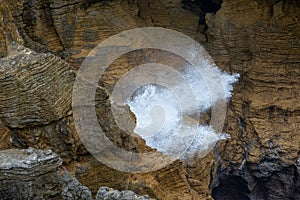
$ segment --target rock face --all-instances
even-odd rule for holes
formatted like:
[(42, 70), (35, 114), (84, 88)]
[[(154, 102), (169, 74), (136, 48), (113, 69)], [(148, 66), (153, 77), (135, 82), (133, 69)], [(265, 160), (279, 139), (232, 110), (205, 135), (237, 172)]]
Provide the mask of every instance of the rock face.
[(59, 156), (51, 151), (45, 151), (28, 148), (30, 149), (22, 150), (12, 149), (0, 151), (0, 186), (0, 198), (4, 200), (7, 199), (70, 199), (82, 199), (91, 200), (92, 198), (91, 193), (87, 187), (83, 186), (67, 171), (61, 168), (62, 162)]
[[(232, 138), (227, 144), (220, 144), (219, 149), (220, 161), (217, 172), (213, 181), (213, 198), (218, 199), (235, 199), (234, 195), (240, 195), (238, 199), (299, 199), (299, 171), (296, 162), (299, 158), (300, 141), (299, 128), (299, 95), (300, 71), (299, 64), (300, 60), (299, 37), (300, 26), (299, 21), (300, 6), (296, 1), (276, 1), (271, 2), (267, 1), (256, 2), (242, 1), (238, 5), (230, 1), (224, 1), (222, 8), (217, 14), (207, 18), (209, 28), (207, 34), (211, 41), (207, 43), (207, 47), (217, 64), (228, 70), (241, 74), (241, 79), (235, 90), (227, 115), (227, 122), (225, 126), (225, 131), (231, 134)], [(244, 14), (238, 16), (239, 11)]]
[(40, 54), (14, 43), (8, 49), (8, 57), (1, 59), (0, 82), (1, 91), (0, 92), (0, 117), (4, 124), (12, 128), (22, 128), (29, 125), (38, 125), (47, 124), (52, 121), (60, 119), (71, 109), (71, 98), (72, 86), (75, 76), (71, 72), (71, 68), (63, 61), (59, 58), (51, 54)]
[[(50, 148), (63, 158), (65, 166), (85, 185), (96, 195), (100, 186), (108, 186), (120, 190), (129, 189), (139, 194), (147, 194), (151, 197), (161, 199), (299, 199), (300, 106), (299, 102), (300, 80), (300, 54), (299, 43), (300, 25), (299, 20), (300, 6), (298, 0), (280, 1), (241, 1), (225, 0), (216, 14), (206, 14), (207, 31), (197, 31), (199, 17), (190, 11), (182, 8), (181, 0), (167, 1), (162, 0), (124, 1), (81, 1), (35, 0), (2, 0), (0, 4), (0, 56), (5, 58), (1, 61), (0, 74), (0, 118), (2, 122), (0, 129), (0, 136), (5, 142), (0, 145), (1, 149), (11, 148), (10, 136), (14, 146), (25, 148), (29, 146), (44, 149)], [(218, 145), (215, 150), (202, 159), (196, 158), (184, 164), (179, 161), (156, 172), (145, 174), (131, 174), (119, 172), (109, 168), (95, 160), (81, 144), (75, 129), (71, 110), (71, 90), (74, 76), (70, 75), (70, 68), (67, 63), (76, 70), (90, 50), (100, 42), (112, 35), (128, 29), (147, 26), (157, 26), (177, 30), (201, 42), (209, 52), (219, 67), (226, 71), (241, 75), (228, 109), (224, 132), (231, 134), (231, 139)], [(173, 58), (163, 56), (159, 57), (157, 52), (139, 51), (122, 57), (116, 60), (104, 76), (101, 84), (110, 90), (118, 79), (132, 67), (150, 60), (165, 63)], [(121, 147), (134, 151), (149, 151), (142, 140), (136, 141), (122, 134), (109, 134), (108, 137)], [(104, 94), (100, 92), (98, 119), (108, 126), (114, 126), (110, 111)], [(13, 41), (25, 46), (21, 51), (11, 51), (9, 47)], [(76, 194), (75, 190), (64, 190), (66, 198)], [(12, 182), (1, 181), (3, 187), (10, 188)], [(70, 187), (74, 187), (78, 184), (71, 181)]]

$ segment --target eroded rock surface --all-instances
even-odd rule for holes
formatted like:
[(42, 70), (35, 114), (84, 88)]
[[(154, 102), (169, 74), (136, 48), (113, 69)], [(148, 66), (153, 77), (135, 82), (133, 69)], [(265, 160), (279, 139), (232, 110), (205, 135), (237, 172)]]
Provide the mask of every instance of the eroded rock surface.
[[(207, 33), (211, 40), (205, 45), (218, 65), (230, 71), (241, 73), (241, 78), (234, 91), (234, 95), (228, 108), (227, 119), (224, 130), (232, 135), (232, 140), (219, 145), (219, 164), (217, 168), (215, 177), (212, 181), (214, 198), (219, 199), (234, 199), (236, 196), (230, 196), (228, 190), (235, 188), (230, 194), (234, 195), (241, 191), (241, 199), (280, 199), (295, 198), (299, 197), (298, 185), (299, 173), (295, 164), (298, 159), (300, 144), (299, 125), (300, 121), (299, 114), (300, 57), (299, 40), (300, 25), (299, 20), (300, 7), (298, 1), (242, 1), (237, 4), (232, 1), (224, 1), (220, 10), (216, 15), (212, 15), (207, 18), (209, 28)], [(235, 185), (233, 179), (240, 183)]]
[[(45, 87), (40, 93), (28, 93), (17, 84), (18, 80), (12, 75), (6, 79), (12, 86), (2, 85), (0, 91), (7, 96), (1, 95), (1, 119), (4, 123), (0, 131), (2, 137), (6, 141), (0, 148), (11, 148), (9, 141), (10, 133), (15, 146), (23, 147), (32, 146), (45, 149), (50, 148), (61, 155), (70, 171), (95, 194), (100, 186), (107, 186), (120, 190), (129, 189), (139, 194), (145, 194), (158, 199), (211, 199), (211, 191), (215, 199), (272, 199), (299, 198), (299, 158), (300, 140), (299, 136), (300, 112), (299, 96), (300, 87), (299, 2), (295, 0), (285, 1), (241, 1), (225, 0), (216, 14), (206, 14), (207, 31), (198, 32), (198, 16), (188, 10), (182, 8), (181, 0), (167, 1), (162, 0), (124, 1), (119, 0), (109, 1), (91, 1), (87, 3), (80, 0), (73, 1), (43, 0), (18, 0), (6, 1), (0, 1), (1, 15), (0, 25), (1, 57), (9, 55), (9, 47), (13, 40), (39, 53), (50, 52), (62, 58), (73, 67), (78, 69), (85, 56), (100, 42), (112, 35), (134, 27), (157, 26), (174, 29), (202, 42), (220, 68), (229, 72), (238, 73), (242, 76), (235, 88), (233, 98), (229, 104), (224, 132), (231, 134), (231, 140), (221, 142), (215, 150), (202, 159), (196, 158), (184, 165), (179, 161), (159, 171), (147, 174), (129, 174), (116, 171), (105, 166), (89, 155), (81, 144), (75, 129), (71, 111), (67, 112), (69, 107), (70, 94), (62, 92), (63, 97), (53, 96), (64, 99), (65, 103), (53, 103)], [(143, 51), (127, 55), (115, 61), (103, 77), (103, 85), (110, 90), (116, 81), (133, 66), (149, 61), (158, 61), (166, 64), (175, 59), (158, 53)], [(135, 141), (122, 134), (112, 134), (108, 137), (121, 147), (134, 151), (148, 150), (142, 141)], [(34, 54), (36, 61), (45, 61), (47, 68), (42, 77), (47, 83), (53, 77), (57, 77), (46, 72), (66, 64), (55, 56), (48, 54)], [(101, 94), (98, 105), (99, 117), (103, 116), (104, 125), (113, 126), (107, 129), (114, 133), (114, 125), (105, 95)], [(68, 91), (72, 79), (59, 77), (56, 83), (50, 87), (62, 91)], [(48, 99), (44, 106), (31, 106), (35, 104), (41, 105), (41, 99), (35, 95)], [(14, 101), (17, 93), (29, 95)], [(16, 67), (19, 61), (7, 68), (15, 67), (15, 71), (25, 74)], [(16, 111), (10, 105), (19, 105), (21, 110)], [(31, 57), (24, 53), (20, 57)], [(8, 115), (8, 113), (19, 113), (19, 115)], [(68, 85), (62, 84), (65, 79)]]
[(88, 188), (82, 185), (67, 171), (62, 168), (62, 160), (58, 155), (53, 153), (51, 150), (45, 151), (30, 148), (22, 150), (12, 149), (0, 151), (0, 198), (4, 200), (15, 199), (82, 199), (91, 200), (92, 198), (91, 193)]
[(8, 47), (8, 57), (1, 59), (0, 80), (0, 118), (5, 125), (14, 128), (21, 128), (32, 125), (43, 125), (59, 119), (66, 115), (67, 111), (71, 110), (71, 95), (73, 82), (75, 77), (67, 63), (50, 53), (46, 54), (38, 53), (14, 43)]
[[(142, 196), (138, 195), (133, 192), (129, 190), (122, 191), (114, 190), (110, 188), (106, 187), (100, 187), (97, 193), (96, 200), (151, 200), (148, 196)], [(153, 200), (155, 199), (151, 199)]]

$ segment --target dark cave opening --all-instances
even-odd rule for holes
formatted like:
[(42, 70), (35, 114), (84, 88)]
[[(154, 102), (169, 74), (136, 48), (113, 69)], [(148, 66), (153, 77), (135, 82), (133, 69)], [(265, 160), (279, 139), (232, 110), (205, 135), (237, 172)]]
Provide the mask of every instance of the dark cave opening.
[[(183, 0), (182, 2), (184, 6), (184, 8), (193, 10), (192, 9), (192, 7), (196, 6), (201, 9), (201, 12), (208, 13), (214, 13), (218, 11), (221, 7), (223, 0)], [(195, 10), (194, 11), (195, 13)]]
[[(247, 170), (242, 172), (243, 171), (224, 171), (219, 173), (218, 177), (212, 186), (212, 197), (216, 200), (241, 200), (260, 199), (258, 200), (269, 199), (296, 200), (300, 199), (300, 190), (299, 167), (297, 164), (286, 167), (280, 167), (276, 170), (271, 173), (266, 174), (264, 169), (263, 171), (261, 167), (254, 164), (250, 165), (248, 162)], [(275, 166), (274, 164), (275, 160), (272, 159), (267, 161), (270, 165)], [(281, 165), (279, 162), (277, 165)]]
[(213, 188), (212, 193), (213, 198), (216, 200), (250, 200), (250, 199), (247, 194), (250, 192), (247, 185), (247, 182), (240, 177), (238, 176), (228, 176), (224, 178), (222, 178), (222, 179), (217, 187)]
[(221, 7), (222, 1), (224, 0), (192, 0), (192, 2), (194, 2), (199, 8), (200, 6), (201, 11), (205, 13), (214, 13), (218, 11)]
[(183, 5), (183, 9), (184, 8), (194, 13), (199, 16), (198, 26), (197, 31), (203, 33), (208, 29), (208, 27), (206, 23), (206, 18), (205, 18), (207, 13), (216, 13), (219, 9), (220, 11), (223, 0), (184, 0), (182, 1)]

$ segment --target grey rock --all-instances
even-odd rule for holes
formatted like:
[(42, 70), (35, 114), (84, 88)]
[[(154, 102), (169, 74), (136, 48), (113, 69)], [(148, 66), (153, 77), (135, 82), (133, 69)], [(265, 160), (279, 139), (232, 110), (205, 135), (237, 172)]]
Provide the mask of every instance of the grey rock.
[(32, 148), (19, 150), (17, 149), (12, 149), (0, 151), (0, 200), (8, 200), (12, 199), (16, 200), (31, 199), (65, 199), (69, 200), (77, 199), (92, 200), (92, 195), (88, 188), (80, 184), (77, 179), (72, 176), (69, 172), (61, 167), (62, 163), (61, 158), (50, 150), (39, 150)]
[(92, 195), (90, 190), (85, 186), (81, 185), (77, 179), (73, 177), (72, 177), (68, 172), (63, 174), (62, 179), (64, 180), (65, 186), (63, 187), (62, 192), (61, 194), (63, 199), (68, 200), (74, 200), (78, 199), (83, 200), (92, 200)]
[(131, 190), (127, 190), (121, 191), (111, 189), (113, 188), (104, 187), (100, 187), (97, 193), (96, 200), (154, 200), (146, 195), (142, 196), (136, 194), (132, 191)]

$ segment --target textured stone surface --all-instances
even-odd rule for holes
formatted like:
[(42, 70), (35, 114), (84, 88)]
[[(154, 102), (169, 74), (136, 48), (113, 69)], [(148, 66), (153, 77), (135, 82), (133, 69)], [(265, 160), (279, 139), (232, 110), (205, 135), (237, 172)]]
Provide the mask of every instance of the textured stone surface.
[(45, 151), (44, 151), (31, 148), (23, 150), (12, 149), (0, 151), (0, 198), (4, 200), (13, 199), (82, 199), (91, 200), (92, 198), (91, 193), (88, 188), (82, 185), (67, 171), (61, 168), (62, 161), (58, 155), (49, 150)]
[(121, 172), (110, 168), (98, 162), (95, 158), (88, 156), (82, 156), (76, 161), (74, 161), (68, 165), (68, 170), (72, 172), (81, 183), (88, 186), (93, 193), (97, 193), (99, 186), (107, 186), (111, 188), (118, 188), (118, 190), (131, 190), (140, 195), (148, 195), (152, 198), (159, 199), (174, 199), (178, 198), (183, 199), (201, 199), (196, 191), (192, 189), (188, 182), (187, 178), (189, 175), (181, 162), (177, 161), (169, 166), (158, 171), (144, 174), (134, 174)]
[(73, 199), (80, 200), (92, 200), (92, 194), (88, 187), (87, 187), (83, 185), (67, 171), (66, 171), (59, 173), (61, 181), (63, 181), (63, 185), (62, 189), (61, 194), (62, 199), (67, 200), (75, 200)]
[(0, 80), (0, 117), (3, 123), (8, 126), (14, 128), (22, 128), (29, 125), (42, 125), (61, 118), (71, 109), (71, 95), (74, 76), (69, 65), (59, 58), (49, 53), (47, 54), (38, 53), (14, 43), (8, 47), (8, 57), (1, 59)]
[[(300, 120), (299, 116), (300, 84), (300, 56), (299, 41), (300, 26), (299, 19), (300, 7), (298, 1), (242, 1), (238, 3), (233, 1), (224, 1), (221, 10), (215, 15), (208, 16), (207, 20), (209, 28), (207, 32), (209, 40), (206, 46), (218, 65), (233, 72), (241, 73), (241, 78), (234, 91), (234, 95), (229, 105), (225, 127), (225, 131), (231, 134), (231, 140), (219, 146), (220, 163), (216, 169), (216, 174), (212, 185), (217, 187), (213, 190), (215, 199), (233, 199), (236, 197), (228, 195), (236, 192), (228, 192), (228, 189), (236, 187), (235, 191), (241, 190), (243, 195), (255, 199), (280, 199), (295, 198), (299, 197), (298, 184), (299, 174), (295, 164), (298, 157), (300, 146)], [(275, 177), (282, 177), (282, 186)], [(218, 176), (223, 178), (220, 184)], [(240, 183), (235, 185), (234, 180)]]
[(114, 190), (110, 188), (106, 187), (100, 187), (97, 193), (96, 200), (151, 200), (150, 198), (146, 196), (142, 196), (138, 195), (133, 192), (129, 190), (122, 191)]
[(11, 136), (13, 145), (19, 148), (25, 148), (29, 146), (40, 149), (51, 149), (62, 157), (65, 163), (77, 158), (77, 156), (88, 153), (84, 147), (83, 147), (79, 137), (75, 129), (74, 122), (73, 118), (71, 116), (72, 112), (68, 112), (65, 117), (59, 120), (54, 121), (49, 124), (41, 126), (33, 126), (25, 127), (21, 129), (11, 129)]
[(0, 122), (0, 142), (1, 140), (0, 146), (0, 150), (3, 150), (7, 149), (12, 148), (12, 144), (10, 140), (11, 140), (11, 135), (10, 130), (6, 127)]
[(19, 44), (23, 44), (23, 39), (19, 33), (13, 16), (13, 10), (11, 5), (14, 5), (17, 7), (16, 5), (20, 6), (20, 4), (14, 4), (15, 2), (13, 1), (9, 2), (13, 4), (10, 5), (7, 1), (1, 1), (0, 4), (0, 11), (1, 15), (0, 24), (0, 56), (1, 58), (8, 55), (7, 54), (7, 53), (9, 45), (13, 42), (17, 42)]
[[(149, 26), (160, 26), (180, 31), (202, 42), (217, 64), (224, 70), (242, 75), (235, 88), (234, 95), (228, 107), (227, 118), (223, 131), (231, 134), (231, 139), (225, 142), (221, 142), (215, 150), (202, 159), (196, 158), (185, 164), (178, 162), (157, 172), (143, 175), (137, 174), (132, 175), (115, 171), (106, 167), (87, 154), (82, 146), (74, 128), (71, 113), (60, 112), (61, 119), (45, 125), (31, 126), (27, 123), (20, 125), (18, 120), (4, 115), (6, 111), (1, 115), (1, 120), (10, 122), (13, 126), (25, 128), (9, 130), (5, 128), (0, 130), (1, 135), (9, 146), (8, 138), (11, 133), (13, 145), (21, 147), (32, 146), (39, 148), (51, 148), (63, 157), (69, 170), (96, 194), (100, 185), (122, 190), (129, 189), (139, 194), (147, 194), (158, 199), (211, 199), (211, 192), (215, 199), (273, 199), (298, 198), (299, 192), (299, 158), (300, 140), (299, 136), (300, 122), (299, 94), (300, 77), (299, 36), (300, 32), (299, 13), (299, 0), (279, 1), (243, 1), (224, 0), (221, 9), (215, 14), (206, 14), (206, 22), (209, 28), (202, 34), (197, 31), (199, 17), (188, 10), (182, 8), (181, 0), (167, 1), (162, 0), (122, 1), (90, 1), (89, 5), (82, 1), (54, 0), (13, 0), (11, 1), (1, 1), (0, 40), (2, 57), (8, 55), (8, 47), (13, 40), (40, 53), (49, 51), (62, 58), (77, 69), (88, 52), (100, 42), (112, 35), (131, 28)], [(144, 56), (142, 52), (134, 52), (115, 61), (112, 66), (103, 77), (103, 85), (110, 90), (116, 80), (132, 67), (155, 58), (163, 63), (171, 62), (173, 57), (159, 59), (154, 52)], [(135, 151), (145, 150), (144, 144), (119, 135), (108, 135), (112, 140), (122, 147)], [(99, 96), (99, 118), (102, 113), (107, 114), (102, 119), (113, 131), (114, 125), (109, 119), (111, 115), (104, 96)], [(1, 103), (9, 101), (7, 96), (0, 95)], [(65, 110), (65, 104), (52, 109)], [(57, 115), (50, 113), (51, 119), (58, 119)], [(43, 123), (51, 121), (47, 118)], [(23, 98), (22, 102), (29, 103)], [(49, 113), (49, 109), (42, 112)]]

